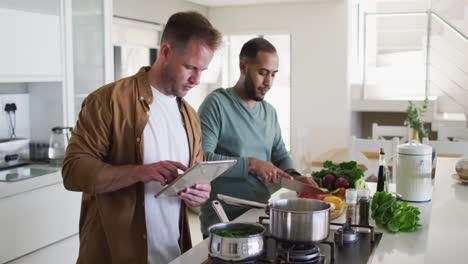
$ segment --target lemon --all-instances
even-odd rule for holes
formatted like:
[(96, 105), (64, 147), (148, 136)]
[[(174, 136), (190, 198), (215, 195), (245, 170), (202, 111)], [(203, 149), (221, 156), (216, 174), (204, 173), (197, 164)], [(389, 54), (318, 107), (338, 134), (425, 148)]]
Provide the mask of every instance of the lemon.
[(343, 208), (344, 204), (343, 200), (341, 198), (334, 196), (328, 196), (326, 197), (322, 200), (329, 203), (333, 203), (335, 206), (335, 210), (341, 210)]

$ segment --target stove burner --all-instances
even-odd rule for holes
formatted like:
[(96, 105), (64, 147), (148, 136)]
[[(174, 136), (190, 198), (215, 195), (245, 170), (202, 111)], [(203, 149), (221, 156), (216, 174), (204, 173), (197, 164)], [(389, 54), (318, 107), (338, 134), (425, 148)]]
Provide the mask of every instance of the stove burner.
[(374, 227), (369, 225), (357, 225), (351, 224), (348, 222), (343, 224), (335, 223), (330, 223), (331, 225), (340, 226), (342, 227), (338, 229), (337, 229), (334, 234), (334, 239), (336, 243), (338, 243), (339, 246), (343, 246), (345, 244), (354, 243), (358, 241), (359, 237), (358, 233), (360, 233), (355, 229), (358, 228), (364, 228), (369, 230), (370, 232), (370, 242), (371, 244), (375, 242), (375, 238)]
[(355, 229), (351, 228), (343, 229), (345, 228), (340, 228), (335, 232), (334, 236), (335, 240), (336, 241), (341, 245), (344, 243), (352, 243), (357, 241), (358, 237)]
[[(382, 238), (382, 233), (374, 231), (373, 227), (368, 226), (350, 225), (356, 228), (356, 234), (358, 238), (355, 243), (334, 243), (334, 236), (337, 230), (331, 228), (330, 234), (326, 240), (315, 243), (290, 243), (292, 242), (277, 239), (265, 234), (265, 250), (264, 254), (259, 256), (255, 259), (248, 259), (240, 261), (227, 261), (207, 255), (207, 259), (202, 264), (221, 263), (235, 264), (240, 263), (271, 264), (293, 264), (298, 263), (302, 264), (306, 263), (321, 264), (340, 264), (344, 263), (349, 264), (357, 264), (366, 263), (371, 260), (375, 250)], [(316, 245), (319, 249), (319, 260), (314, 259), (310, 261), (290, 257), (291, 250), (294, 253), (293, 244), (300, 251), (306, 251)], [(280, 257), (280, 251), (279, 244), (282, 244), (283, 253)], [(342, 228), (343, 224), (330, 223)], [(359, 229), (364, 228), (370, 229), (367, 232)], [(284, 259), (285, 256), (289, 259)]]
[(277, 245), (278, 254), (278, 258), (286, 263), (317, 263), (321, 258), (320, 251), (319, 247), (313, 244), (304, 244), (288, 243), (282, 242)]

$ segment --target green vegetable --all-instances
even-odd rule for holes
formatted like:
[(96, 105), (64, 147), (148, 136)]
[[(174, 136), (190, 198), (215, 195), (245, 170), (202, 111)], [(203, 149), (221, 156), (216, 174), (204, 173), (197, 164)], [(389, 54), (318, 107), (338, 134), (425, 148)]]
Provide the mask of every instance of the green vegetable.
[(257, 234), (261, 232), (258, 227), (252, 226), (238, 226), (234, 227), (225, 229), (217, 230), (213, 232), (215, 234), (223, 237), (238, 238), (246, 237), (248, 236)]
[(364, 178), (359, 178), (361, 179), (356, 180), (354, 184), (355, 189), (368, 189), (368, 187), (365, 181), (364, 182)]
[(371, 210), (372, 212), (371, 216), (375, 221), (378, 224), (384, 225), (391, 232), (395, 233), (401, 231), (406, 232), (410, 232), (418, 230), (421, 226), (419, 223), (420, 217), (419, 219), (420, 212), (417, 207), (410, 206), (407, 202), (397, 203), (396, 198), (392, 194), (385, 192), (378, 192), (373, 195)]
[(362, 170), (358, 168), (356, 161), (343, 162), (339, 164), (335, 164), (328, 160), (323, 163), (323, 169), (317, 172), (313, 172), (312, 175), (313, 179), (322, 187), (322, 180), (326, 175), (331, 174), (338, 178), (342, 177), (348, 180), (350, 184), (348, 188), (357, 188), (356, 183), (360, 186), (366, 186), (363, 188), (368, 188), (363, 179), (364, 174)]

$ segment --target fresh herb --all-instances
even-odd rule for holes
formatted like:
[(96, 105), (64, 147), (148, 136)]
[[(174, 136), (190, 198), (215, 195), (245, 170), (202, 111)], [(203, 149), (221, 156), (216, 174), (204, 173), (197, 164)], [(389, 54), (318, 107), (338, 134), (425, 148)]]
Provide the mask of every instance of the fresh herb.
[(409, 103), (406, 111), (407, 117), (405, 121), (404, 120), (404, 124), (409, 126), (419, 132), (418, 133), (420, 138), (427, 137), (428, 134), (424, 125), (422, 118), (427, 111), (428, 109), (429, 102), (427, 97), (426, 97), (423, 103), (422, 107), (418, 107), (410, 101), (407, 103)]
[(420, 217), (419, 219), (420, 212), (418, 208), (410, 205), (406, 202), (398, 203), (396, 199), (392, 194), (385, 192), (376, 192), (373, 197), (371, 209), (372, 213), (371, 215), (377, 224), (384, 225), (391, 232), (395, 233), (401, 231), (406, 232), (410, 232), (418, 230), (421, 226), (419, 223)]
[[(322, 187), (326, 187), (326, 188), (331, 191), (343, 186), (338, 186), (338, 187), (333, 184), (328, 184), (325, 182), (323, 182), (324, 177), (328, 175), (333, 175), (336, 179), (341, 178), (345, 178), (349, 184), (348, 188), (353, 188), (362, 187), (367, 188), (367, 186), (363, 180), (364, 172), (360, 169), (359, 169), (356, 161), (343, 162), (338, 164), (335, 164), (328, 160), (323, 163), (323, 169), (317, 172), (313, 172), (312, 176), (317, 183)], [(325, 178), (331, 178), (330, 176)]]
[(247, 236), (259, 234), (262, 231), (257, 228), (258, 227), (252, 226), (237, 226), (232, 228), (222, 229), (214, 231), (214, 234), (224, 237), (237, 238), (247, 237)]

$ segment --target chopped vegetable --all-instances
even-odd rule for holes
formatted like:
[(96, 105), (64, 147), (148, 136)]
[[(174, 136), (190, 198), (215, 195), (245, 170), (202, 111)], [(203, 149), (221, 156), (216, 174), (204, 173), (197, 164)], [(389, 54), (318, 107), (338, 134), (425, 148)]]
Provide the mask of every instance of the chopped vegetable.
[(313, 194), (301, 192), (302, 193), (299, 193), (298, 197), (301, 198), (307, 198), (312, 199), (323, 200), (325, 197), (332, 196), (331, 194)]
[(396, 199), (392, 194), (385, 192), (378, 192), (373, 196), (371, 209), (372, 213), (372, 218), (379, 224), (386, 226), (389, 231), (395, 233), (401, 231), (406, 232), (410, 232), (418, 230), (421, 226), (419, 223), (420, 217), (419, 219), (420, 212), (418, 208), (410, 205), (406, 202), (398, 203)]

